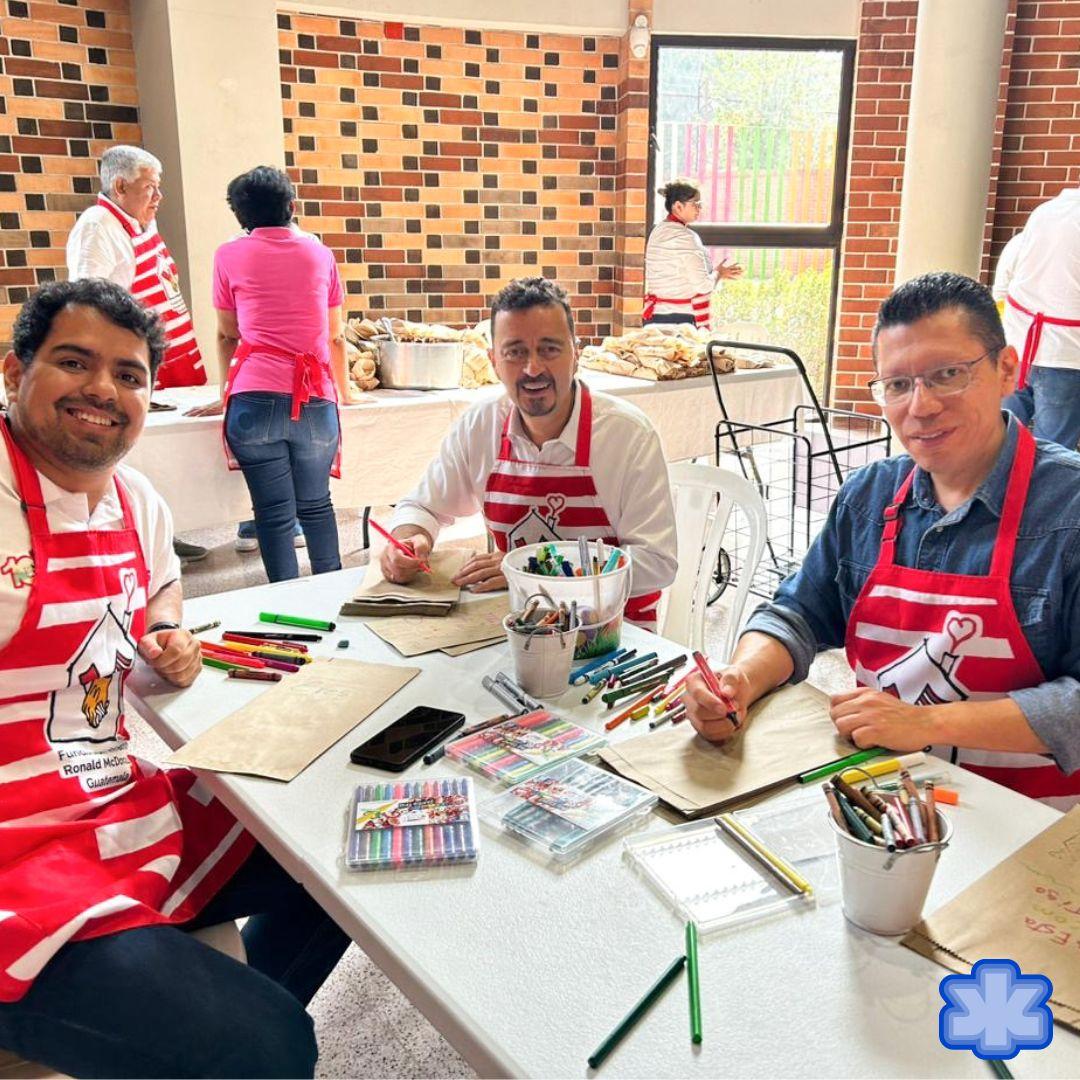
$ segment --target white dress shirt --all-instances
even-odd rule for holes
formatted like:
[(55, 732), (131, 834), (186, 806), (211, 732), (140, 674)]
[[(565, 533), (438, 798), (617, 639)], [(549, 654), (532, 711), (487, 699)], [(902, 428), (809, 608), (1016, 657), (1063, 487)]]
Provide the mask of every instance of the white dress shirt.
[[(646, 293), (662, 298), (685, 300), (697, 295), (709, 294), (717, 287), (717, 274), (711, 265), (704, 244), (696, 232), (680, 222), (664, 220), (656, 225), (649, 235), (645, 256)], [(655, 309), (655, 314), (685, 313), (687, 309), (658, 302)]]
[[(665, 587), (673, 581), (678, 563), (673, 506), (665, 461), (658, 436), (645, 415), (638, 408), (618, 398), (592, 391), (592, 426), (590, 469), (599, 498), (622, 547), (630, 551), (633, 565), (632, 595), (642, 595)], [(407, 524), (420, 526), (435, 539), (441, 527), (481, 509), (487, 482), (498, 456), (503, 426), (509, 412), (513, 411), (509, 433), (514, 455), (519, 460), (561, 466), (574, 465), (581, 398), (578, 391), (571, 417), (561, 434), (538, 449), (523, 429), (520, 414), (505, 395), (473, 406), (452, 428), (415, 490), (398, 503), (392, 519), (392, 528)]]
[[(69, 235), (66, 247), (66, 258), (69, 280), (92, 277), (106, 278), (130, 291), (134, 278), (136, 265), (132, 240), (122, 225), (108, 209), (95, 203), (79, 216)], [(116, 206), (117, 211), (129, 221), (137, 233), (144, 231), (136, 220)]]
[[(10, 458), (4, 447), (0, 444), (0, 649), (7, 644), (22, 622), (30, 592), (26, 577), (28, 571), (37, 572), (32, 562), (29, 524), (16, 490)], [(129, 502), (149, 577), (146, 597), (151, 598), (165, 586), (180, 579), (180, 563), (173, 550), (173, 525), (168, 507), (146, 477), (132, 468), (121, 465), (117, 470)], [(54, 532), (110, 531), (123, 528), (122, 508), (112, 484), (91, 512), (86, 495), (62, 489), (39, 472), (38, 479), (41, 485), (49, 527)]]
[(1006, 299), (1015, 272), (1017, 260), (1019, 256), (1023, 238), (1023, 232), (1019, 231), (1012, 236), (1000, 253), (995, 269), (991, 290), (993, 298), (999, 304)]
[[(1032, 212), (1022, 232), (1008, 294), (1028, 310), (1059, 318), (1080, 320), (1080, 189), (1070, 187)], [(1045, 323), (1035, 363), (1040, 366), (1080, 370), (1080, 327), (1063, 327)], [(1007, 342), (1022, 353), (1025, 338), (1031, 318), (1006, 303), (1004, 321)]]

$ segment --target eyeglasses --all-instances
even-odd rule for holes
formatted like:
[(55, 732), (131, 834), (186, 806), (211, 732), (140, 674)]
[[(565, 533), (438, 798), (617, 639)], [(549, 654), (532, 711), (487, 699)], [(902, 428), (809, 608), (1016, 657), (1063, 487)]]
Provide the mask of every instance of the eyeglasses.
[(896, 405), (908, 400), (913, 393), (917, 382), (921, 382), (926, 391), (937, 397), (943, 397), (961, 393), (970, 386), (975, 365), (1000, 351), (1001, 346), (997, 346), (971, 361), (957, 362), (939, 367), (919, 375), (904, 375), (874, 379), (868, 385), (873, 399), (880, 405)]

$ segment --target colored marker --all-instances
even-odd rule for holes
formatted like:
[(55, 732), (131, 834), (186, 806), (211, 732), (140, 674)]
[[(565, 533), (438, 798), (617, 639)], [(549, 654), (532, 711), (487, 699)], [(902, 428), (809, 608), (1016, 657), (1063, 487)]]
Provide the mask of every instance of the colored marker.
[(596, 1070), (677, 978), (686, 963), (686, 956), (679, 956), (669, 967), (638, 1003), (592, 1055), (587, 1060), (590, 1067)]
[(281, 632), (270, 632), (246, 630), (240, 631), (227, 631), (222, 634), (223, 638), (228, 639), (230, 635), (237, 635), (242, 637), (259, 639), (268, 641), (273, 640), (285, 642), (318, 642), (322, 641), (322, 635), (316, 634)]
[(847, 769), (863, 762), (882, 755), (889, 752), (883, 748), (871, 748), (871, 749), (859, 751), (847, 756), (798, 775), (797, 779), (800, 784), (811, 783)]
[(395, 548), (411, 559), (417, 562), (421, 571), (428, 574), (432, 573), (430, 565), (418, 557), (414, 549), (404, 542), (395, 537), (387, 530), (372, 518), (368, 517), (368, 523)]
[(687, 921), (685, 930), (691, 1039), (694, 1044), (702, 1043), (702, 1022), (699, 977), (698, 944), (696, 924), (692, 921)]
[(718, 679), (703, 654), (699, 651), (693, 651), (693, 659), (709, 690), (725, 704), (730, 710), (727, 714), (727, 718), (736, 730), (741, 729), (741, 723), (738, 718), (734, 703), (721, 691)]
[(258, 621), (268, 623), (301, 627), (329, 632), (336, 630), (336, 622), (298, 616), (265, 612), (260, 612)]

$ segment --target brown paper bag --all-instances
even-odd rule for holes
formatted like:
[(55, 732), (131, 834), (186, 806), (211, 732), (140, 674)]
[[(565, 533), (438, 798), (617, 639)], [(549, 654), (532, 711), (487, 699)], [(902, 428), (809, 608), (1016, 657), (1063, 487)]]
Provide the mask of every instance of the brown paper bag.
[(829, 717), (828, 697), (808, 683), (779, 689), (751, 707), (745, 730), (720, 746), (702, 739), (687, 722), (605, 748), (598, 756), (614, 771), (656, 793), (662, 801), (689, 818), (710, 815), (792, 780), (797, 774), (853, 753), (855, 748), (838, 735)]
[(967, 974), (979, 959), (1005, 957), (1014, 960), (1024, 974), (1044, 974), (1054, 986), (1049, 1003), (1055, 1021), (1080, 1033), (1080, 807), (1074, 808), (932, 915), (923, 919), (901, 943), (954, 972)]
[(447, 616), (435, 618), (415, 615), (386, 618), (367, 618), (366, 623), (368, 628), (406, 657), (434, 651), (468, 645), (477, 642), (489, 642), (502, 632), (502, 623), (509, 611), (509, 598), (505, 592), (493, 598), (460, 604)]
[(418, 668), (365, 663), (346, 659), (316, 660), (271, 686), (248, 703), (184, 745), (168, 758), (168, 763), (222, 772), (232, 772), (289, 781), (420, 673)]

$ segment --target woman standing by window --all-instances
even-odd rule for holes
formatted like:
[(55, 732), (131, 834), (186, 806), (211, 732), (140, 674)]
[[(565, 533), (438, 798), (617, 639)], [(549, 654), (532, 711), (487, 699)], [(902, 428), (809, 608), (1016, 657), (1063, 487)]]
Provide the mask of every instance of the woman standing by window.
[(337, 404), (350, 401), (342, 318), (343, 290), (332, 253), (321, 242), (292, 225), (294, 190), (286, 173), (262, 165), (232, 180), (226, 192), (229, 204), (246, 233), (218, 247), (214, 262), (214, 303), (218, 318), (218, 354), (223, 398), (191, 413), (196, 416), (225, 412), (224, 434), (231, 468), (239, 466), (249, 487), (262, 559), (270, 581), (296, 578), (299, 571), (293, 543), (293, 519), (298, 519), (307, 541), (313, 574), (341, 569), (337, 529), (329, 488), (330, 475), (338, 476), (340, 433)]
[(647, 243), (645, 259), (646, 292), (642, 317), (644, 325), (686, 323), (705, 327), (709, 326), (711, 295), (719, 281), (737, 278), (742, 274), (741, 266), (724, 261), (713, 267), (700, 237), (689, 226), (700, 217), (702, 206), (699, 188), (689, 180), (673, 180), (657, 191), (664, 198), (667, 217), (653, 228)]

